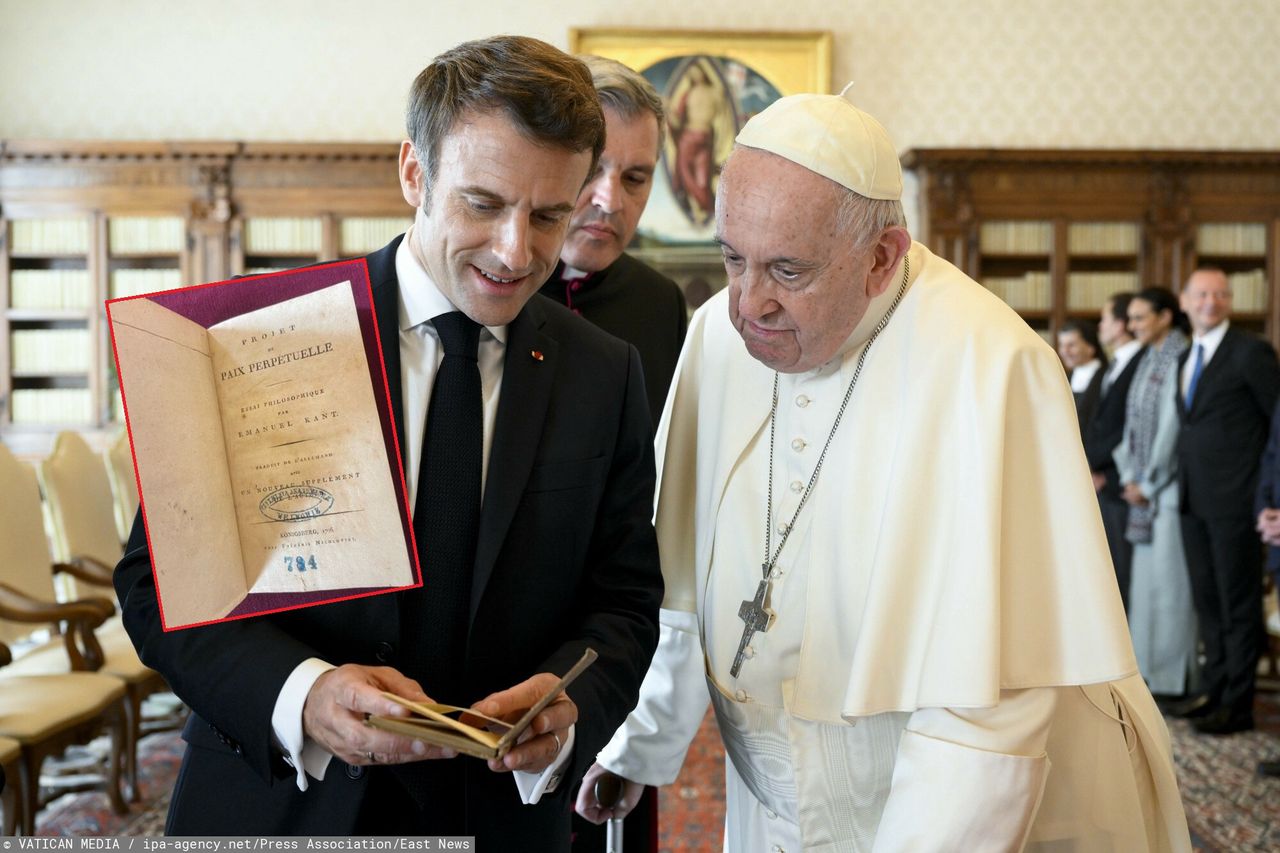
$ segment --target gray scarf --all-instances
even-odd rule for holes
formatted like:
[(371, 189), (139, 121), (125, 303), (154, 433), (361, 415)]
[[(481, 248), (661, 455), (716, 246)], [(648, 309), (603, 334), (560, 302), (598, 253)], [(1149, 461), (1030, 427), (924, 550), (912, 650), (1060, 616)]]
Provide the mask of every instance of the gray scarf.
[[(1166, 390), (1165, 382), (1170, 371), (1176, 371), (1179, 358), (1189, 345), (1188, 337), (1179, 329), (1173, 327), (1158, 348), (1151, 348), (1136, 370), (1126, 402), (1126, 439), (1135, 470), (1140, 474), (1149, 468), (1152, 449), (1157, 431), (1162, 391)], [(1134, 543), (1150, 543), (1156, 511), (1154, 495), (1148, 495), (1149, 502), (1145, 505), (1130, 505), (1126, 535), (1127, 540)]]

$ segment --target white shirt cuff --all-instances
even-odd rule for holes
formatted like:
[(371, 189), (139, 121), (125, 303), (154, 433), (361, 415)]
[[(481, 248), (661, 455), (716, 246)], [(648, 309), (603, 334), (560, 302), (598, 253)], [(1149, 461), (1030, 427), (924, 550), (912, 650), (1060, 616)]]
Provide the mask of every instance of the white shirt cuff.
[(334, 666), (317, 658), (309, 658), (298, 665), (283, 685), (276, 701), (272, 716), (272, 728), (276, 743), (285, 757), (286, 762), (297, 770), (297, 784), (300, 791), (306, 791), (308, 787), (307, 775), (322, 781), (329, 761), (333, 756), (316, 742), (304, 736), (302, 720), (305, 701), (316, 680)]
[(539, 774), (522, 771), (512, 771), (523, 804), (530, 805), (538, 803), (543, 793), (553, 793), (561, 781), (564, 766), (571, 755), (575, 737), (576, 726), (571, 725), (555, 761)]

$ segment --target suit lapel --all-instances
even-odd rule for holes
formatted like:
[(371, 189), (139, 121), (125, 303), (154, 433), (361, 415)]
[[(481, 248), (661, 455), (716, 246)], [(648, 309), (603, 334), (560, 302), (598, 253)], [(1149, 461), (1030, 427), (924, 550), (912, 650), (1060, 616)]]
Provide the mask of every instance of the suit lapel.
[(390, 397), (393, 418), (403, 451), (404, 428), (402, 413), (402, 391), (400, 370), (398, 282), (395, 271), (395, 260), (396, 252), (403, 234), (384, 248), (368, 256), (367, 261), (373, 293), (373, 299)]
[[(400, 370), (398, 282), (395, 272), (395, 256), (403, 235), (366, 258), (373, 295), (373, 301), (393, 418), (400, 447), (401, 459), (404, 458), (404, 433), (402, 413), (402, 392)], [(399, 634), (399, 607), (395, 605), (400, 596), (374, 596), (363, 600), (376, 612), (377, 623), (386, 628), (393, 637)]]
[[(557, 368), (558, 342), (541, 331), (543, 318), (535, 297), (508, 327), (501, 392), (490, 451), (481, 516), (475, 567), (471, 589), (470, 618), (475, 615), (529, 477), (540, 440)], [(531, 355), (535, 351), (541, 354), (541, 360)]]
[(1179, 415), (1182, 420), (1186, 420), (1189, 414), (1185, 400), (1181, 377), (1188, 358), (1193, 350), (1193, 346), (1189, 346), (1179, 357), (1178, 362), (1178, 380), (1175, 384), (1175, 397), (1176, 407)]

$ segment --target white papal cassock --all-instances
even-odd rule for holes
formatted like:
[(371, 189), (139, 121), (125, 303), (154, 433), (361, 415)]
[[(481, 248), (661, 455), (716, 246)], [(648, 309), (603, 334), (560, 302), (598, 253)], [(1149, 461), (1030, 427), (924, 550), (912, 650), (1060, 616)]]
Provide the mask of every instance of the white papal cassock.
[[(629, 779), (657, 785), (673, 782), (710, 698), (728, 751), (726, 850), (1075, 850), (1102, 851), (1191, 850), (1164, 723), (1137, 672), (1063, 369), (1051, 349), (1008, 307), (921, 244), (912, 244), (905, 296), (870, 351), (817, 483), (779, 559), (770, 603), (777, 617), (769, 631), (755, 634), (738, 678), (729, 673), (743, 631), (738, 606), (755, 595), (763, 560), (773, 372), (750, 357), (728, 319), (725, 293), (706, 303), (691, 324), (658, 437), (660, 476), (657, 522), (666, 587), (660, 648), (642, 689), (640, 704), (599, 758), (604, 766)], [(834, 359), (811, 372), (781, 376), (774, 452), (773, 543), (796, 509), (872, 329), (886, 314), (902, 280), (902, 267)]]

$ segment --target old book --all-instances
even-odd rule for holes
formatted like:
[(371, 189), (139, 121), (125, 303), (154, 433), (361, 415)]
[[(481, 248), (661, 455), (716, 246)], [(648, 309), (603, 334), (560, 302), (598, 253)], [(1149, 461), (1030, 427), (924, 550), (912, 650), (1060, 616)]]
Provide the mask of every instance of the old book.
[[(537, 716), (546, 707), (596, 659), (597, 653), (589, 647), (579, 660), (554, 686), (551, 690), (525, 712), (516, 723), (512, 724), (481, 714), (473, 710), (450, 705), (418, 703), (390, 693), (382, 694), (412, 712), (408, 717), (371, 715), (365, 720), (368, 726), (415, 738), (437, 746), (454, 748), (460, 753), (484, 759), (499, 759), (506, 755)], [(455, 715), (482, 719), (489, 724), (483, 728), (461, 722)]]
[(365, 262), (360, 260), (107, 302), (107, 307), (164, 628), (168, 630), (411, 587), (420, 583), (396, 438)]

